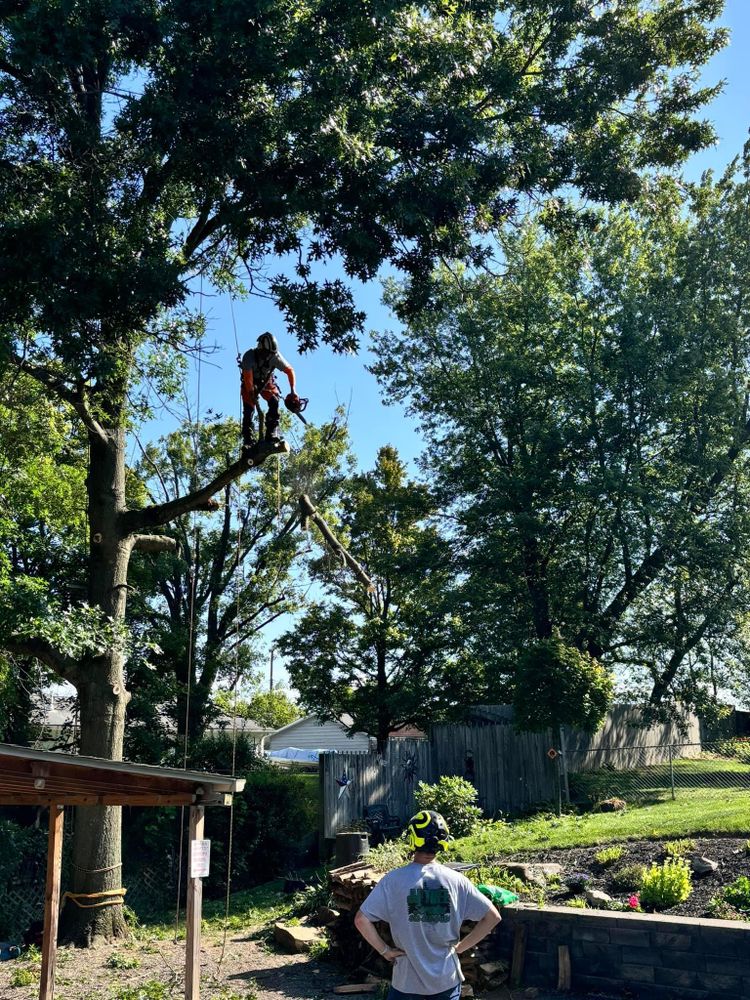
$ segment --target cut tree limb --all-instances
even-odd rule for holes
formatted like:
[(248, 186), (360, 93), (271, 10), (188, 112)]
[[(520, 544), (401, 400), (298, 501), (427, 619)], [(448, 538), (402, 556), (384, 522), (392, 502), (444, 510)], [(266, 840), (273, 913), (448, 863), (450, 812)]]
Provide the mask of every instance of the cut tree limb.
[(303, 524), (308, 519), (312, 521), (320, 531), (331, 550), (341, 558), (343, 564), (349, 567), (360, 582), (370, 591), (374, 590), (374, 584), (363, 568), (357, 561), (341, 544), (330, 529), (324, 519), (319, 513), (308, 496), (303, 494), (299, 499), (299, 504), (303, 519)]
[(178, 553), (180, 548), (179, 543), (176, 539), (169, 536), (150, 534), (138, 534), (133, 537), (133, 549), (138, 551), (147, 552), (162, 552), (166, 551)]

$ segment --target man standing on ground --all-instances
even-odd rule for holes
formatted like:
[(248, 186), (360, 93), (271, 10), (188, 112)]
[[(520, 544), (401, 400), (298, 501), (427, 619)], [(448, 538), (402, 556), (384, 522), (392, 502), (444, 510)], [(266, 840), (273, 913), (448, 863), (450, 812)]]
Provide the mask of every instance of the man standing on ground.
[[(362, 936), (381, 956), (395, 965), (388, 1000), (458, 1000), (463, 979), (458, 955), (472, 948), (494, 928), (501, 918), (493, 904), (463, 875), (437, 862), (435, 854), (445, 848), (450, 833), (442, 815), (430, 810), (423, 810), (410, 820), (408, 830), (413, 856), (412, 862), (385, 875), (375, 887), (356, 914), (355, 925)], [(376, 921), (388, 922), (396, 947), (390, 948), (383, 940), (374, 925)], [(477, 921), (476, 925), (463, 939), (459, 939), (461, 925), (466, 920)]]

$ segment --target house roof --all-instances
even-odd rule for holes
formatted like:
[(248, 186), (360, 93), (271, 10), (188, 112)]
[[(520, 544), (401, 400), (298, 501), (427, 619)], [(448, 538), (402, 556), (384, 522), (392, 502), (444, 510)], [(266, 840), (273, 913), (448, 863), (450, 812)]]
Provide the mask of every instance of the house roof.
[[(231, 730), (235, 728), (241, 733), (268, 733), (272, 731), (272, 727), (264, 726), (253, 720), (238, 716), (235, 723), (231, 715), (221, 714), (208, 725), (208, 731)], [(77, 723), (77, 717), (76, 713), (71, 705), (59, 705), (41, 706), (44, 710), (43, 723), (44, 728), (59, 728), (63, 726)], [(159, 714), (161, 722), (169, 729), (176, 729), (174, 722), (161, 708)]]
[(314, 715), (308, 715), (300, 718), (275, 730), (270, 735), (274, 737), (282, 733), (288, 732), (303, 723), (313, 721), (321, 727), (331, 723), (338, 725), (345, 729), (353, 724), (353, 719), (347, 715), (343, 715), (340, 720), (322, 720)]
[(0, 743), (0, 805), (28, 804), (89, 805), (230, 805), (234, 793), (242, 791), (246, 780), (224, 775), (108, 760), (49, 751), (36, 750)]

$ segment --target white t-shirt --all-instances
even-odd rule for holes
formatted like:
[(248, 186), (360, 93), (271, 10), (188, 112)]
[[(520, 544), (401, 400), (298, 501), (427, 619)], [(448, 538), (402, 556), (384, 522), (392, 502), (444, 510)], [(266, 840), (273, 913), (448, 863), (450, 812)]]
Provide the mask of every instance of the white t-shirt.
[(449, 989), (463, 980), (458, 956), (453, 948), (459, 939), (461, 925), (465, 920), (478, 921), (491, 909), (491, 904), (464, 875), (434, 861), (425, 865), (414, 862), (386, 874), (375, 887), (359, 909), (371, 921), (388, 921), (395, 945), (407, 954), (395, 960), (392, 978), (392, 986), (401, 992), (433, 995)]

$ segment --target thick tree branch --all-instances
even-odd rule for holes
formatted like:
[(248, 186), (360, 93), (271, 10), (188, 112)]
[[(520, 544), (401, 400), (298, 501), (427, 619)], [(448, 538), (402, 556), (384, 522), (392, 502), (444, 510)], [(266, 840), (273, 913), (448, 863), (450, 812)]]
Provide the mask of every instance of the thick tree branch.
[(46, 665), (60, 677), (75, 685), (80, 679), (79, 665), (76, 661), (62, 655), (49, 643), (42, 639), (34, 638), (14, 638), (3, 640), (2, 649), (10, 655), (33, 657)]
[(77, 390), (73, 390), (60, 375), (45, 366), (31, 362), (21, 355), (13, 354), (10, 360), (19, 370), (43, 385), (75, 410), (87, 430), (105, 443), (108, 439), (104, 430), (92, 414), (85, 396), (84, 388), (80, 385)]
[(195, 510), (217, 510), (219, 505), (211, 498), (225, 487), (239, 478), (249, 469), (254, 467), (252, 459), (242, 458), (229, 466), (219, 475), (205, 486), (193, 492), (164, 503), (150, 506), (142, 509), (129, 511), (122, 515), (123, 534), (140, 534), (145, 529), (152, 528), (165, 524), (182, 515)]
[(178, 553), (180, 547), (178, 541), (172, 537), (152, 534), (138, 534), (133, 537), (133, 550), (153, 553), (170, 551), (168, 552)]
[(304, 520), (311, 519), (323, 536), (330, 549), (341, 558), (344, 563), (348, 566), (360, 582), (367, 588), (368, 592), (374, 591), (374, 584), (362, 567), (354, 558), (341, 544), (332, 532), (325, 521), (313, 505), (308, 496), (303, 494), (299, 499), (300, 510)]

